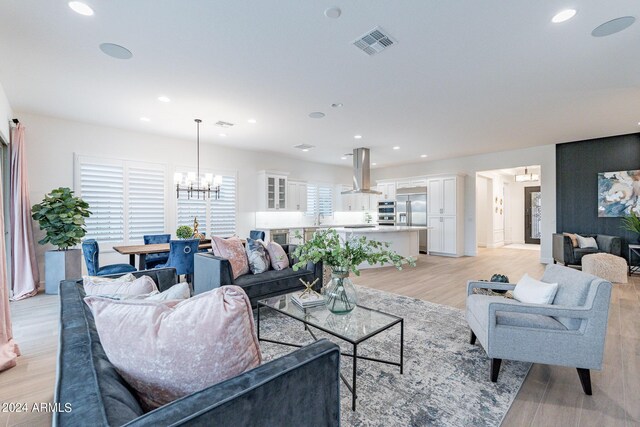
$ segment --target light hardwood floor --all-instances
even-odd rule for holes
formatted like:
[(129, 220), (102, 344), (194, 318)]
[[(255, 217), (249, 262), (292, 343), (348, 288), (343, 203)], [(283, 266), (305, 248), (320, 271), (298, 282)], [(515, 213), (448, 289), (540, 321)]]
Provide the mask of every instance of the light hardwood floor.
[[(606, 345), (604, 370), (600, 372), (592, 372), (593, 396), (584, 396), (575, 369), (541, 365), (533, 365), (502, 426), (640, 426), (640, 276), (634, 276), (628, 285), (614, 285)], [(407, 268), (400, 272), (390, 268), (363, 271), (362, 278), (355, 280), (358, 284), (464, 309), (466, 291), (465, 284), (468, 279), (488, 278), (496, 271), (505, 274), (515, 281), (526, 272), (535, 277), (542, 274), (545, 267), (538, 262), (538, 252), (514, 249), (482, 249), (479, 257), (451, 258), (420, 256), (417, 268)], [(23, 353), (16, 367), (0, 374), (0, 402), (46, 402), (52, 400), (57, 346), (58, 300), (56, 296), (39, 295), (33, 298), (11, 304), (15, 337)], [(50, 425), (50, 414), (12, 414), (0, 413), (0, 425), (22, 425), (27, 426)]]

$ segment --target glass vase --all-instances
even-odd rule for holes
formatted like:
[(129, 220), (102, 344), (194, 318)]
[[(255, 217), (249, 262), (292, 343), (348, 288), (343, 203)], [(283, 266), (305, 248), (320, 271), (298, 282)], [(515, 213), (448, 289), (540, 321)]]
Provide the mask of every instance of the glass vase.
[(357, 296), (355, 288), (349, 276), (349, 270), (333, 269), (329, 283), (322, 289), (326, 305), (329, 310), (334, 313), (339, 314), (349, 313), (356, 307), (357, 301)]

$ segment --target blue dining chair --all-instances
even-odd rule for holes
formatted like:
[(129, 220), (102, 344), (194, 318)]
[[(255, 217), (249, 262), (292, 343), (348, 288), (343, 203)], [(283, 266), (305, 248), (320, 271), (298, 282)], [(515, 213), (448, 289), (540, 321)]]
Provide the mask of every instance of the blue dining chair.
[[(160, 264), (163, 264), (167, 262), (169, 257), (169, 252), (161, 252), (163, 253), (147, 254), (145, 260), (145, 268), (150, 269)], [(143, 235), (144, 245), (151, 244), (164, 244), (169, 243), (171, 238), (171, 234), (160, 234), (156, 235)]]
[(262, 240), (264, 243), (265, 237), (265, 233), (264, 231), (256, 230), (250, 230), (249, 237), (250, 239), (255, 240)]
[(88, 272), (88, 275), (93, 276), (100, 276), (133, 272), (137, 271), (137, 269), (129, 264), (113, 264), (100, 267), (99, 262), (99, 247), (98, 242), (94, 239), (87, 239), (82, 244), (82, 249)]
[(187, 239), (183, 240), (171, 240), (169, 257), (166, 263), (158, 265), (154, 268), (175, 268), (178, 275), (189, 275), (193, 274), (194, 268), (194, 256), (198, 251), (198, 247), (200, 243), (200, 239)]

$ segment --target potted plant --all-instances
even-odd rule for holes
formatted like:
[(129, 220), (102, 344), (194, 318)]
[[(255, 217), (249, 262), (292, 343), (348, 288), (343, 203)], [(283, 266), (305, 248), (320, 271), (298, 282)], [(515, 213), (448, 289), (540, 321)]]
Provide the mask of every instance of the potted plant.
[(640, 217), (631, 208), (629, 216), (623, 218), (622, 221), (621, 228), (623, 229), (637, 234), (637, 242), (640, 243)]
[(188, 239), (192, 238), (194, 233), (193, 229), (190, 226), (184, 225), (180, 226), (176, 229), (176, 236), (180, 239)]
[(363, 236), (351, 236), (345, 239), (341, 238), (334, 229), (318, 230), (310, 240), (296, 248), (293, 255), (297, 262), (293, 267), (295, 271), (306, 266), (308, 262), (316, 263), (321, 261), (332, 270), (332, 280), (322, 288), (323, 293), (328, 309), (335, 313), (347, 313), (355, 308), (357, 301), (356, 291), (349, 277), (351, 272), (359, 277), (360, 273), (358, 266), (364, 262), (373, 265), (381, 265), (390, 264), (400, 270), (407, 264), (415, 267), (415, 259), (404, 257), (389, 249), (390, 243), (370, 240)]
[(82, 238), (86, 235), (85, 220), (90, 216), (89, 205), (79, 197), (75, 197), (73, 191), (68, 188), (60, 187), (47, 194), (42, 201), (32, 207), (32, 218), (38, 222), (40, 229), (46, 232), (45, 237), (38, 242), (42, 245), (49, 243), (57, 247), (57, 249), (45, 252), (45, 293), (57, 293), (58, 287), (61, 280), (78, 278), (82, 276), (81, 249), (71, 249), (81, 242)]

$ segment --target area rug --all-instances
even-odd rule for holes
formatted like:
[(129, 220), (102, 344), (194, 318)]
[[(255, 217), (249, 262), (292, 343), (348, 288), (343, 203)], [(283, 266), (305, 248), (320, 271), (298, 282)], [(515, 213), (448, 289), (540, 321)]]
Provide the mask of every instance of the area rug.
[[(358, 398), (356, 411), (351, 411), (351, 394), (341, 382), (341, 421), (344, 426), (499, 426), (523, 382), (530, 367), (528, 363), (503, 361), (498, 382), (493, 384), (489, 378), (489, 361), (481, 345), (469, 345), (469, 330), (462, 310), (407, 297), (358, 286), (359, 304), (403, 317), (405, 326), (404, 374), (400, 375), (398, 367), (364, 360), (358, 360)], [(261, 312), (261, 337), (303, 344), (313, 341), (298, 321), (264, 308)], [(399, 360), (399, 326), (394, 326), (358, 346), (358, 354), (388, 360)], [(296, 349), (290, 347), (261, 341), (261, 347), (265, 361), (272, 360)], [(352, 346), (318, 330), (313, 330), (319, 338), (327, 338), (341, 346), (344, 351), (352, 352)], [(350, 357), (341, 357), (341, 372), (350, 380), (352, 367)]]

